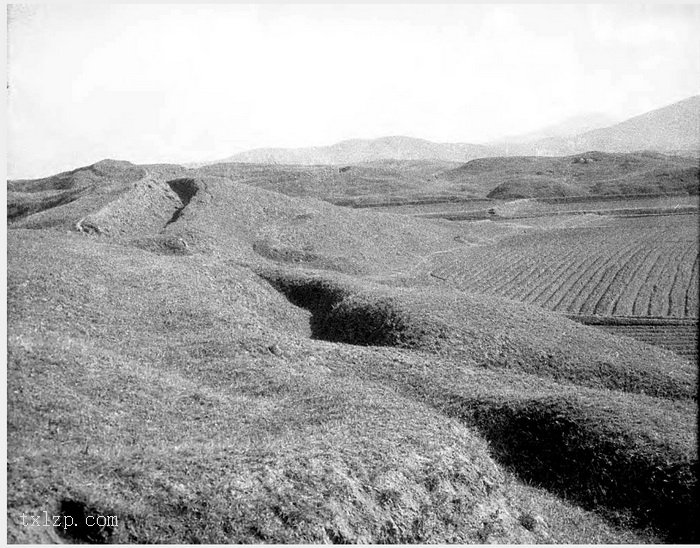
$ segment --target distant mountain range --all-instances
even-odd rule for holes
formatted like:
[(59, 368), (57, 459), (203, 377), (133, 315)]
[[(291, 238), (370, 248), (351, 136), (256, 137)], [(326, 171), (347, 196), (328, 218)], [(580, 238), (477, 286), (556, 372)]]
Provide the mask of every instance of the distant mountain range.
[(569, 139), (553, 138), (540, 140), (536, 144), (539, 153), (547, 155), (557, 155), (592, 150), (608, 152), (621, 152), (652, 151), (668, 153), (697, 153), (700, 149), (700, 96), (695, 96), (668, 106), (639, 115), (612, 126), (585, 132)]
[(355, 139), (343, 141), (329, 146), (298, 148), (263, 148), (246, 151), (218, 161), (196, 164), (203, 165), (231, 162), (240, 163), (293, 164), (309, 165), (320, 164), (338, 165), (390, 159), (399, 160), (434, 160), (464, 162), (477, 158), (500, 156), (562, 156), (590, 151), (617, 152), (651, 151), (700, 157), (700, 96), (694, 96), (677, 103), (645, 113), (607, 127), (595, 127), (609, 123), (610, 119), (600, 114), (577, 117), (539, 131), (510, 138), (506, 141), (486, 144), (442, 143), (402, 136), (385, 137), (376, 139)]
[(491, 147), (484, 145), (461, 143), (438, 143), (422, 139), (400, 136), (393, 136), (374, 139), (357, 139), (347, 140), (328, 146), (301, 148), (270, 148), (256, 149), (240, 153), (226, 159), (212, 163), (238, 162), (282, 164), (343, 164), (392, 159), (393, 160), (436, 160), (465, 162), (478, 157), (490, 156), (492, 151)]

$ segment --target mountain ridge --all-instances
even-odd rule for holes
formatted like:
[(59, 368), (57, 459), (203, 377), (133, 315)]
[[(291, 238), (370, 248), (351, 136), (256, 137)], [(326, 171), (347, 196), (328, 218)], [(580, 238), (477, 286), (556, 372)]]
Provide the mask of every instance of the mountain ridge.
[(348, 139), (326, 146), (287, 148), (260, 148), (242, 152), (225, 159), (204, 164), (233, 162), (250, 163), (294, 164), (312, 165), (319, 164), (338, 164), (355, 163), (380, 160), (424, 160), (467, 161), (490, 153), (490, 148), (486, 145), (463, 143), (438, 143), (424, 139), (404, 136), (387, 136), (373, 139)]
[[(433, 160), (465, 162), (482, 157), (530, 155), (543, 156), (562, 156), (590, 151), (613, 152), (627, 152), (650, 151), (695, 156), (700, 154), (700, 94), (641, 114), (609, 126), (591, 129), (571, 135), (560, 135), (568, 121), (525, 134), (490, 143), (436, 142), (425, 139), (403, 136), (389, 136), (371, 139), (354, 138), (323, 146), (288, 148), (257, 148), (241, 152), (220, 160), (190, 164), (191, 168), (222, 163), (314, 164), (339, 165), (381, 160)], [(552, 134), (535, 140), (529, 138), (545, 132)], [(575, 116), (568, 122), (582, 124)]]
[(496, 146), (503, 144), (523, 144), (532, 143), (542, 139), (551, 138), (561, 138), (570, 137), (581, 133), (614, 125), (619, 120), (600, 112), (595, 112), (569, 117), (559, 122), (548, 125), (528, 132), (504, 136), (488, 143), (491, 145)]
[(583, 150), (600, 150), (606, 152), (630, 152), (648, 150), (663, 152), (698, 151), (700, 147), (700, 94), (674, 103), (627, 119), (612, 126), (593, 130), (582, 133), (569, 140), (563, 139), (555, 140), (545, 139), (537, 142), (541, 150), (559, 155), (563, 153), (573, 153)]

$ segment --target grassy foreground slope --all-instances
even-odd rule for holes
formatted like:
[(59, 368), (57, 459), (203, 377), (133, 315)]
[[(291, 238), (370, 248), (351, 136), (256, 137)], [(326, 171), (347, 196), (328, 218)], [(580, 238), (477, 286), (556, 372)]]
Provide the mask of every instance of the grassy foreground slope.
[[(220, 178), (111, 180), (111, 196), (86, 194), (79, 210), (60, 205), (23, 217), (8, 232), (8, 541), (17, 542), (79, 541), (84, 542), (629, 542), (697, 540), (695, 370), (672, 353), (617, 338), (528, 306), (430, 286), (398, 288), (379, 283), (437, 250), (468, 245), (484, 236), (468, 226), (349, 210), (313, 200), (298, 200)], [(44, 511), (79, 517), (89, 514), (119, 515), (118, 527), (23, 528), (20, 516)]]

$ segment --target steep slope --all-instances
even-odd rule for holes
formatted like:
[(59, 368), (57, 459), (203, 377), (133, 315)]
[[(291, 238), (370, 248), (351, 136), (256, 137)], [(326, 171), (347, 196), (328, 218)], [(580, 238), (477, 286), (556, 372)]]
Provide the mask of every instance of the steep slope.
[(50, 228), (111, 235), (115, 236), (138, 235), (159, 230), (184, 206), (181, 197), (166, 182), (152, 178), (146, 169), (126, 162), (103, 161), (85, 168), (34, 181), (9, 181), (9, 189), (22, 189), (18, 191), (8, 191), (8, 218), (15, 228)]
[[(89, 200), (92, 204), (98, 195), (104, 197), (103, 201), (109, 201), (110, 197), (120, 192), (130, 184), (145, 179), (147, 175), (146, 170), (129, 162), (110, 160), (104, 160), (95, 164), (41, 179), (31, 180), (10, 180), (7, 184), (8, 195), (7, 204), (9, 222), (16, 222), (29, 215), (57, 208), (81, 211), (81, 204), (71, 204), (90, 194)], [(50, 223), (52, 215), (48, 214), (45, 222)]]

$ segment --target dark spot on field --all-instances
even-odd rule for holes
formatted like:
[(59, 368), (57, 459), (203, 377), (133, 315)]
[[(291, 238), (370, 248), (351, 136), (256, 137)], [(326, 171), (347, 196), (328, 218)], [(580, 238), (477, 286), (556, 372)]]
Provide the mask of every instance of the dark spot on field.
[(327, 526), (324, 530), (330, 542), (334, 544), (352, 544), (351, 540), (345, 537), (343, 533), (335, 529)]
[(57, 528), (58, 533), (67, 540), (76, 543), (99, 544), (109, 544), (115, 532), (113, 522), (109, 518), (113, 517), (113, 513), (99, 510), (79, 500), (64, 499), (59, 505), (59, 513), (62, 517), (61, 522), (61, 527)]
[(536, 528), (537, 522), (533, 516), (529, 514), (521, 514), (519, 517), (519, 521), (522, 526), (532, 532)]

